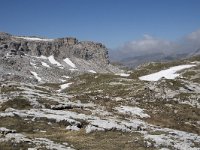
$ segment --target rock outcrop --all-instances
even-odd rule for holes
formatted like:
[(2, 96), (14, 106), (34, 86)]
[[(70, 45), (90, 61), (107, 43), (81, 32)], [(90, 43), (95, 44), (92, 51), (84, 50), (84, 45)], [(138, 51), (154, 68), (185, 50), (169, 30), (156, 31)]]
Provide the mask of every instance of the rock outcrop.
[(0, 80), (4, 80), (8, 81), (15, 80), (13, 81), (33, 82), (37, 81), (48, 82), (57, 82), (64, 81), (63, 76), (72, 76), (84, 73), (118, 73), (122, 71), (116, 67), (112, 66), (109, 62), (108, 55), (108, 51), (106, 47), (102, 44), (88, 41), (81, 42), (76, 39), (71, 37), (54, 39), (47, 39), (35, 37), (24, 37), (14, 36), (7, 33), (0, 33)]
[(1, 51), (8, 51), (10, 54), (15, 55), (22, 55), (26, 54), (34, 56), (39, 56), (43, 55), (48, 57), (48, 56), (52, 55), (56, 58), (61, 59), (68, 57), (75, 57), (80, 58), (86, 60), (91, 60), (108, 64), (109, 62), (108, 57), (108, 53), (107, 49), (104, 45), (100, 43), (90, 42), (80, 42), (75, 38), (69, 37), (63, 38), (59, 38), (54, 40), (50, 39), (46, 39), (31, 37), (21, 37), (13, 36), (7, 33), (0, 33), (0, 47)]

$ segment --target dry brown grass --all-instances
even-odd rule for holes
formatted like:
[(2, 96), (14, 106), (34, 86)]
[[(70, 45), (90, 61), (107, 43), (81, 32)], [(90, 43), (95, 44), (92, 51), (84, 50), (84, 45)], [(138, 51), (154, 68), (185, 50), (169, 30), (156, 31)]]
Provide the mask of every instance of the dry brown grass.
[(0, 111), (3, 111), (10, 107), (16, 109), (27, 109), (31, 108), (30, 102), (25, 98), (23, 96), (20, 96), (16, 97), (14, 99), (10, 100), (7, 101), (2, 104), (1, 105)]
[[(186, 124), (186, 122), (199, 121), (200, 121), (200, 109), (184, 104), (179, 104), (173, 101), (167, 102), (159, 101), (155, 101), (157, 102), (148, 102), (141, 104), (140, 103), (140, 107), (144, 108), (149, 111), (148, 112), (148, 113), (151, 117), (146, 120), (148, 123), (163, 127), (165, 127), (175, 129), (193, 133), (200, 134), (200, 131), (198, 127), (190, 124)], [(166, 104), (171, 104), (171, 107), (164, 105)]]
[[(67, 142), (73, 145), (76, 149), (83, 150), (103, 150), (107, 149), (112, 150), (138, 150), (143, 150), (147, 149), (147, 147), (146, 143), (145, 143), (141, 134), (137, 133), (125, 133), (116, 131), (100, 132), (95, 132), (88, 134), (86, 134), (84, 130), (77, 131), (73, 131), (59, 130), (61, 131), (53, 132), (48, 132), (45, 136), (50, 139), (59, 143), (66, 142)], [(39, 137), (38, 136), (44, 137), (44, 135), (38, 135), (36, 134), (31, 136), (35, 137)], [(154, 148), (148, 148), (149, 149), (156, 149)]]

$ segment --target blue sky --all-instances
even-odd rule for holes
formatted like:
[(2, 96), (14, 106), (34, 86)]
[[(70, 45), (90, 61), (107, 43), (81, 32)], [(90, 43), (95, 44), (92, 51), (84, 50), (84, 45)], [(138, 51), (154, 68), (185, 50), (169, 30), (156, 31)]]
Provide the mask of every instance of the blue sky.
[(0, 31), (8, 32), (15, 35), (34, 35), (52, 38), (71, 36), (76, 37), (81, 40), (89, 40), (103, 42), (108, 48), (115, 48), (128, 41), (138, 40), (146, 34), (158, 38), (174, 41), (200, 28), (200, 0), (0, 0)]

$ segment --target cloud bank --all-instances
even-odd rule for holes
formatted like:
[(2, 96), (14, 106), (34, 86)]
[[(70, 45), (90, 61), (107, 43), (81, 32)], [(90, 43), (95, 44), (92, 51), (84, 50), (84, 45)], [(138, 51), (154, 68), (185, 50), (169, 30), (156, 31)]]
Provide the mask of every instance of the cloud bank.
[(180, 40), (176, 41), (172, 41), (156, 38), (146, 34), (141, 39), (128, 42), (125, 43), (121, 46), (114, 50), (111, 50), (111, 54), (110, 55), (112, 60), (121, 60), (125, 58), (136, 57), (146, 55), (162, 54), (163, 55), (174, 55), (179, 54), (188, 53), (188, 54), (193, 52), (200, 48), (200, 29), (187, 35), (181, 38)]

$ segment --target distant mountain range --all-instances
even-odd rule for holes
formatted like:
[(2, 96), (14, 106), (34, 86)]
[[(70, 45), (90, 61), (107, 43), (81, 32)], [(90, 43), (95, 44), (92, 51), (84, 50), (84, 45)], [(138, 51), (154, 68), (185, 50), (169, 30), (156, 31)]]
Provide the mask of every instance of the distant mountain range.
[(130, 57), (123, 57), (123, 54), (120, 60), (119, 56), (116, 60), (115, 56), (117, 52), (111, 51), (110, 54), (110, 58), (111, 62), (119, 63), (120, 64), (125, 65), (125, 66), (130, 68), (134, 68), (142, 64), (150, 62), (162, 62), (170, 61), (183, 58), (187, 58), (193, 56), (200, 55), (200, 48), (191, 52), (185, 53), (187, 52), (181, 53), (167, 54), (159, 53), (145, 54), (136, 56), (132, 56), (132, 54), (130, 54)]

